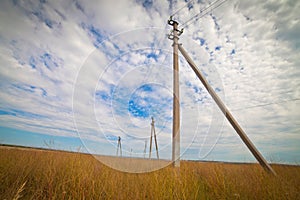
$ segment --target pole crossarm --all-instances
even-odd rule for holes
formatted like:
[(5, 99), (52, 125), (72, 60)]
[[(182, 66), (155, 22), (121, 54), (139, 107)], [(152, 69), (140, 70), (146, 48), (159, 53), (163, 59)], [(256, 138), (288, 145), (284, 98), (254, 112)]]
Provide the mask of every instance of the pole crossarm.
[(246, 145), (253, 155), (264, 169), (268, 172), (273, 173), (271, 174), (276, 175), (276, 173), (272, 168), (267, 162), (248, 137), (244, 131), (233, 116), (229, 111), (225, 105), (218, 96), (214, 90), (209, 84), (196, 65), (191, 58), (187, 53), (182, 46), (183, 45), (178, 45), (178, 48), (181, 53), (195, 73), (214, 100), (232, 126)]
[(168, 24), (172, 26), (173, 26), (173, 30), (170, 31), (170, 34), (167, 34), (168, 39), (173, 40), (173, 42), (175, 37), (178, 41), (180, 35), (183, 33), (183, 27), (180, 31), (177, 27), (178, 27), (178, 22), (173, 20), (171, 15), (169, 21), (168, 19)]

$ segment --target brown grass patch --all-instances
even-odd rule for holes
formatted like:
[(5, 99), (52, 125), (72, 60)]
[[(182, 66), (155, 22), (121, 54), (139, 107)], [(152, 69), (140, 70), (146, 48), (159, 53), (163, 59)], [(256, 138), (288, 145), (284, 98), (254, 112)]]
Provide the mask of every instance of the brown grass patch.
[[(262, 168), (256, 164), (238, 164), (208, 163), (182, 161), (180, 170), (174, 169), (170, 166), (164, 168), (150, 173), (133, 174), (116, 171), (104, 165), (90, 155), (75, 153), (49, 151), (25, 150), (14, 148), (0, 148), (0, 199), (118, 199), (300, 199), (300, 166), (272, 165), (279, 176), (275, 177), (264, 172)], [(143, 160), (138, 160), (140, 165), (144, 166)]]

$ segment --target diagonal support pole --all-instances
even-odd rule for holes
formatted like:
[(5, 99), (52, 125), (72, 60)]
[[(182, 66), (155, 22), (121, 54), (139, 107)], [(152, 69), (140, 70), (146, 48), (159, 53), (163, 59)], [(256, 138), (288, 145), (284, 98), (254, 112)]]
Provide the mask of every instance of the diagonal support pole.
[(152, 149), (152, 139), (153, 135), (152, 126), (151, 127), (151, 132), (150, 141), (150, 145), (149, 149), (150, 147), (149, 152), (149, 159), (151, 159)]
[(243, 130), (236, 120), (229, 111), (225, 105), (221, 100), (205, 78), (201, 73), (194, 62), (193, 61), (181, 45), (177, 45), (179, 50), (186, 60), (195, 73), (214, 100), (232, 126), (246, 145), (251, 152), (260, 164), (266, 171), (271, 173), (276, 176), (276, 173), (272, 168), (267, 162), (254, 145)]
[(154, 136), (154, 138), (156, 149), (157, 159), (159, 159), (158, 147), (156, 135), (155, 127), (154, 123), (155, 123), (153, 116), (152, 118), (152, 123), (151, 124)]

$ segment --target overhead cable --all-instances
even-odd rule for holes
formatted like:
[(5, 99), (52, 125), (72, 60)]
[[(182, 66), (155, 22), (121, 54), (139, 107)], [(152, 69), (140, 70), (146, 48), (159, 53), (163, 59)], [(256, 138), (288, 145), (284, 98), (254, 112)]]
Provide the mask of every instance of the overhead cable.
[(180, 8), (171, 15), (169, 16), (173, 16), (172, 17), (178, 13), (187, 6), (188, 6), (190, 2), (191, 3), (195, 0), (189, 0), (184, 6)]
[(185, 28), (192, 23), (194, 22), (191, 20), (197, 20), (203, 17), (210, 12), (224, 4), (227, 0), (217, 0), (215, 1), (208, 6), (203, 9), (199, 10), (201, 11), (189, 19), (185, 22), (180, 25), (180, 28)]
[(275, 104), (280, 104), (288, 102), (297, 101), (299, 101), (300, 99), (300, 98), (293, 98), (295, 99), (290, 99), (277, 102), (273, 102), (264, 104), (256, 105), (242, 108), (234, 109), (231, 111), (236, 111), (241, 110), (254, 108), (261, 107), (263, 107)]

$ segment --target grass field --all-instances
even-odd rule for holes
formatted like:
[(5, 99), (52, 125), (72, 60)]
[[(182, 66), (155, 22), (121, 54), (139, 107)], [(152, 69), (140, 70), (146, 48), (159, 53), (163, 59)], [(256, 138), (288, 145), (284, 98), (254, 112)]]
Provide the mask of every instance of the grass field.
[(208, 163), (182, 161), (180, 170), (174, 169), (170, 166), (154, 172), (137, 174), (133, 174), (116, 171), (102, 164), (92, 156), (85, 154), (37, 150), (31, 149), (24, 150), (16, 148), (2, 147), (0, 150), (0, 199), (107, 199), (281, 199), (300, 199), (300, 166), (273, 165), (274, 170), (278, 173), (277, 177), (272, 176), (264, 172), (262, 168), (256, 164), (240, 164)]

